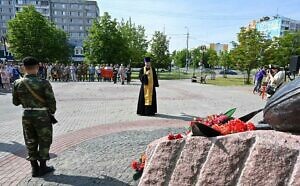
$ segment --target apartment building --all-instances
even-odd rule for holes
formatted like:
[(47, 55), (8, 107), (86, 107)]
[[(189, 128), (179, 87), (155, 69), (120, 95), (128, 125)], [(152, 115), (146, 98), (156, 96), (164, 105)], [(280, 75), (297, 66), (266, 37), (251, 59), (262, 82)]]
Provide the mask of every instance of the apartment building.
[(25, 6), (31, 5), (35, 6), (36, 10), (46, 17), (48, 19), (55, 23), (57, 27), (63, 29), (69, 36), (69, 42), (74, 49), (74, 54), (72, 60), (78, 62), (83, 61), (83, 40), (88, 36), (88, 29), (92, 26), (93, 20), (99, 16), (99, 9), (96, 1), (76, 0), (0, 0), (0, 37), (5, 35), (7, 31), (7, 22), (14, 17), (17, 12), (23, 10), (21, 9)]
[(259, 31), (263, 32), (266, 36), (266, 37), (270, 39), (274, 37), (279, 37), (283, 35), (285, 31), (299, 31), (300, 29), (300, 22), (299, 20), (295, 20), (285, 17), (277, 15), (276, 16), (270, 17), (265, 17), (259, 20), (256, 24), (256, 29)]

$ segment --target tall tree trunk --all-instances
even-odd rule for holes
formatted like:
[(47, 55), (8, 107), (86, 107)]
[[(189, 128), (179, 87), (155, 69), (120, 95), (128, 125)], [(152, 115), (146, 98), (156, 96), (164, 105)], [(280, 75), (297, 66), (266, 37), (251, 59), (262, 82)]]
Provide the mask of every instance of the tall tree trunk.
[(251, 69), (249, 67), (247, 70), (247, 77), (246, 84), (250, 84), (250, 77)]

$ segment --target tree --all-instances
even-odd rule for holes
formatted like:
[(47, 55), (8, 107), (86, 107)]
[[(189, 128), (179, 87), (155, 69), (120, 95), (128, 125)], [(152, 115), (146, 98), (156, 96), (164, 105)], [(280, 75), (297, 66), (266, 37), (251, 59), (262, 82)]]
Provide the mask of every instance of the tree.
[(201, 62), (202, 58), (200, 47), (199, 47), (192, 49), (190, 53), (191, 53), (192, 59), (192, 64), (194, 69), (198, 67), (199, 62)]
[(95, 20), (89, 31), (89, 34), (87, 38), (84, 42), (85, 56), (90, 63), (94, 63), (101, 64), (99, 63), (114, 64), (128, 62), (129, 56), (128, 50), (128, 46), (120, 31), (119, 31), (117, 27), (117, 23), (116, 19), (112, 19), (110, 15), (106, 11), (99, 19)]
[(218, 56), (216, 51), (212, 49), (208, 49), (207, 51), (208, 59), (207, 63), (209, 64), (211, 68), (213, 68), (218, 65)]
[(296, 32), (286, 32), (283, 36), (278, 38), (274, 38), (274, 39), (269, 41), (269, 45), (265, 51), (264, 58), (264, 60), (269, 64), (276, 64), (282, 67), (284, 67), (288, 65), (290, 61), (291, 56), (294, 55), (300, 55), (300, 31)]
[(250, 76), (251, 70), (258, 67), (262, 65), (262, 63), (261, 56), (264, 51), (265, 46), (267, 42), (263, 34), (259, 32), (255, 29), (249, 29), (241, 28), (240, 34), (239, 32), (238, 35), (238, 42), (235, 47), (231, 53), (232, 54), (232, 58), (237, 68), (243, 71), (246, 71), (247, 75), (247, 78), (246, 83), (250, 84)]
[(151, 52), (153, 56), (153, 63), (154, 67), (159, 68), (167, 68), (170, 66), (171, 60), (171, 59), (168, 48), (169, 46), (169, 42), (166, 35), (159, 31), (156, 31), (153, 36), (152, 40), (151, 41)]
[(233, 67), (233, 62), (231, 57), (231, 53), (227, 51), (224, 51), (220, 53), (219, 62), (220, 65), (224, 67), (224, 69), (228, 69)]
[[(231, 68), (234, 66), (233, 63), (231, 55), (232, 54), (226, 51), (224, 51), (220, 53), (219, 62), (220, 65), (223, 66), (224, 70)], [(224, 79), (226, 77), (226, 73), (224, 73), (223, 75)]]
[(129, 57), (128, 61), (130, 61), (131, 65), (135, 67), (139, 67), (142, 64), (143, 58), (146, 54), (148, 46), (148, 43), (146, 38), (145, 31), (144, 27), (140, 25), (136, 26), (136, 25), (131, 23), (131, 18), (130, 20), (125, 22), (123, 19), (119, 24), (118, 28), (120, 31), (122, 36), (126, 43), (128, 50), (128, 57)]
[(21, 59), (27, 56), (31, 56), (35, 57), (42, 62), (68, 62), (71, 54), (70, 52), (71, 50), (68, 44), (68, 40), (67, 36), (65, 32), (56, 28), (54, 24), (50, 22), (41, 14), (35, 10), (34, 6), (30, 6), (28, 7), (24, 7), (22, 11), (17, 13), (15, 18), (8, 22), (8, 41), (11, 51), (16, 59)]
[(175, 51), (177, 50), (173, 51), (172, 58), (174, 61), (174, 62), (176, 65), (177, 66), (181, 68), (183, 68), (185, 66), (186, 60), (186, 52), (187, 54), (186, 50), (188, 49), (182, 49), (184, 50)]

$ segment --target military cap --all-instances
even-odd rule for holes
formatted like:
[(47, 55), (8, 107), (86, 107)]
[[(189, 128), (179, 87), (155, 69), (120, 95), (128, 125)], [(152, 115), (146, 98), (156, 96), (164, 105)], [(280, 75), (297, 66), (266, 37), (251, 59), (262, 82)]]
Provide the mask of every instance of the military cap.
[(25, 67), (28, 66), (34, 66), (39, 64), (38, 60), (36, 58), (32, 57), (28, 56), (30, 57), (25, 57), (22, 61), (22, 62)]
[(149, 57), (145, 57), (144, 60), (144, 62), (151, 62), (151, 58)]

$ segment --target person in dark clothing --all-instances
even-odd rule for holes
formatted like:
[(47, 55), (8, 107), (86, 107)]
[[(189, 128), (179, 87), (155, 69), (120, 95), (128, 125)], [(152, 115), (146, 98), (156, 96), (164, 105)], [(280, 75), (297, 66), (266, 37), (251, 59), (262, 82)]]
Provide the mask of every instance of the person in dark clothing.
[(255, 75), (255, 86), (253, 90), (253, 93), (258, 93), (262, 92), (260, 90), (263, 78), (264, 78), (265, 75), (266, 77), (266, 72), (264, 67), (258, 71)]
[(117, 83), (118, 71), (117, 67), (115, 66), (113, 69), (113, 81), (115, 85)]
[(127, 84), (130, 84), (131, 80), (131, 68), (129, 64), (126, 69), (126, 76)]
[(27, 57), (22, 60), (24, 65), (26, 74), (25, 74), (24, 78), (19, 79), (14, 82), (12, 97), (13, 97), (13, 104), (17, 106), (22, 105), (24, 110), (22, 118), (22, 122), (24, 138), (28, 153), (27, 161), (28, 159), (31, 162), (32, 174), (33, 177), (38, 177), (54, 171), (54, 168), (52, 166), (48, 167), (45, 162), (50, 159), (49, 153), (50, 147), (52, 143), (53, 133), (53, 129), (49, 115), (55, 114), (56, 108), (56, 102), (53, 90), (51, 85), (48, 80), (41, 79), (37, 74), (39, 69), (38, 61), (32, 57)]
[(139, 78), (142, 84), (141, 86), (137, 108), (137, 114), (141, 115), (150, 116), (155, 115), (156, 112), (157, 114), (157, 105), (156, 92), (155, 87), (159, 87), (158, 80), (155, 69), (151, 66), (151, 61), (150, 57), (146, 57), (144, 60), (145, 64), (145, 67), (141, 68), (139, 75)]

